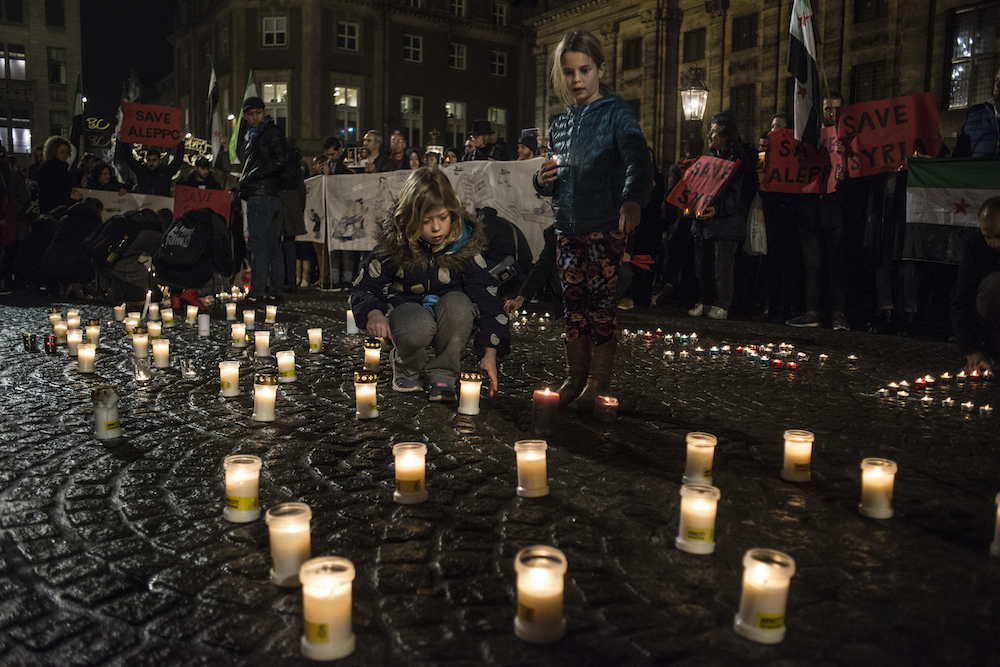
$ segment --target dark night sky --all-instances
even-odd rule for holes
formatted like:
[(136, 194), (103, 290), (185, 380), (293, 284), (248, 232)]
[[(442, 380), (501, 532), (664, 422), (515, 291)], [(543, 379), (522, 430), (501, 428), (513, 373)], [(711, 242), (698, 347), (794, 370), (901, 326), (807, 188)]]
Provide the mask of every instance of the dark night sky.
[(116, 114), (120, 101), (123, 82), (127, 80), (132, 69), (136, 70), (144, 87), (151, 88), (172, 69), (173, 51), (167, 39), (172, 30), (175, 0), (81, 0), (82, 28), (82, 46), (84, 94), (88, 97), (87, 115), (111, 117)]

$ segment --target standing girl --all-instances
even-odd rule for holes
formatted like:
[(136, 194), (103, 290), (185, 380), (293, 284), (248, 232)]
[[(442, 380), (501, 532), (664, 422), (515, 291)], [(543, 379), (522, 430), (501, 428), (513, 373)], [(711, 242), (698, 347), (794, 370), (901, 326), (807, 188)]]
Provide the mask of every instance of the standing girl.
[(552, 196), (557, 238), (556, 266), (563, 287), (566, 319), (565, 341), (569, 376), (558, 390), (561, 404), (579, 408), (591, 408), (597, 395), (609, 391), (616, 345), (615, 293), (626, 237), (640, 223), (640, 213), (652, 194), (653, 172), (650, 153), (635, 116), (624, 99), (601, 82), (606, 61), (601, 43), (587, 31), (568, 32), (555, 49), (551, 75), (554, 88), (569, 109), (552, 123), (549, 134), (549, 154), (533, 181), (538, 193)]

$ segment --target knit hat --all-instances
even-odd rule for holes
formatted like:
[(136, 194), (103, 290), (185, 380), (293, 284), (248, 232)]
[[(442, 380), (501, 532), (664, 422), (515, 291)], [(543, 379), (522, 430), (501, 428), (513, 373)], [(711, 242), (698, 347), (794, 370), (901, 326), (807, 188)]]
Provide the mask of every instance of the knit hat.
[(250, 110), (259, 109), (264, 109), (265, 107), (264, 101), (260, 98), (255, 96), (253, 96), (244, 100), (242, 108), (244, 113)]

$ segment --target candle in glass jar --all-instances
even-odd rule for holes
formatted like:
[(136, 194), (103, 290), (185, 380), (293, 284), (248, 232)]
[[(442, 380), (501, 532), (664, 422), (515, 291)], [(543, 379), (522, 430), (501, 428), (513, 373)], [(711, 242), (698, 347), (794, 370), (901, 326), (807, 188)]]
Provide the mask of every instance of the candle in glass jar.
[(547, 463), (546, 456), (547, 444), (545, 440), (522, 440), (516, 442), (514, 446), (516, 457), (518, 485), (516, 491), (517, 495), (523, 497), (538, 497), (548, 495), (549, 489), (547, 482)]
[(169, 357), (169, 349), (170, 341), (167, 339), (157, 339), (152, 341), (152, 349), (153, 353), (154, 367), (159, 368), (170, 368)]
[(255, 375), (254, 388), (254, 410), (252, 416), (254, 421), (270, 422), (275, 420), (275, 407), (277, 384), (277, 377), (272, 374), (262, 374)]
[(606, 422), (612, 422), (616, 420), (619, 403), (618, 399), (610, 396), (597, 396), (595, 400), (594, 411), (593, 415), (596, 420)]
[(226, 319), (229, 321), (235, 321), (236, 319), (237, 303), (225, 303), (226, 311)]
[(550, 643), (560, 639), (565, 635), (566, 624), (563, 612), (564, 575), (567, 569), (566, 557), (559, 549), (545, 545), (534, 545), (520, 550), (515, 557), (515, 570), (517, 574), (517, 613), (514, 623), (516, 637), (531, 643)]
[(255, 345), (255, 357), (270, 357), (269, 346), (270, 331), (255, 331), (254, 335)]
[(275, 324), (276, 318), (277, 306), (273, 305), (266, 305), (265, 308), (265, 323), (270, 324)]
[(89, 343), (82, 343), (77, 346), (77, 356), (78, 366), (77, 370), (82, 373), (86, 373), (90, 374), (95, 372), (95, 365), (96, 345)]
[(173, 328), (175, 325), (173, 312), (173, 308), (165, 308), (161, 310), (162, 328)]
[(160, 307), (158, 303), (150, 303), (148, 311), (148, 321), (160, 321)]
[(425, 444), (413, 442), (395, 444), (393, 448), (395, 475), (395, 485), (394, 502), (401, 504), (418, 504), (426, 501), (428, 497), (425, 482), (425, 461), (427, 449)]
[(714, 486), (698, 484), (684, 484), (680, 491), (681, 498), (679, 528), (675, 543), (677, 549), (694, 554), (709, 554), (715, 551), (715, 528), (718, 502), (722, 493)]
[(77, 356), (78, 347), (83, 341), (83, 331), (78, 328), (72, 328), (67, 330), (66, 335), (67, 353), (68, 351), (69, 356)]
[(161, 338), (162, 332), (162, 323), (158, 321), (151, 321), (147, 323), (147, 329), (149, 338), (151, 341)]
[(131, 317), (127, 317), (124, 321), (124, 326), (126, 333), (130, 336), (133, 334), (136, 328), (139, 324), (139, 319)]
[(68, 329), (79, 329), (81, 326), (81, 319), (79, 315), (74, 315), (68, 314), (66, 320)]
[(85, 329), (86, 334), (85, 338), (87, 343), (93, 344), (98, 347), (99, 343), (101, 327), (99, 320), (91, 320), (87, 322)]
[(121, 436), (118, 406), (118, 395), (113, 386), (99, 386), (93, 390), (92, 395), (95, 423), (95, 437), (100, 440), (114, 439)]
[(189, 325), (196, 325), (198, 321), (198, 307), (193, 305), (188, 305), (186, 309), (186, 323)]
[(780, 477), (788, 481), (801, 482), (811, 481), (811, 456), (814, 439), (814, 434), (804, 430), (791, 429), (784, 432), (784, 462)]
[(759, 643), (772, 644), (781, 642), (785, 635), (785, 616), (790, 579), (795, 574), (795, 561), (785, 553), (769, 549), (752, 549), (746, 552), (743, 561), (744, 569), (739, 610), (734, 619), (734, 628), (738, 634)]
[(53, 325), (53, 330), (56, 336), (57, 343), (62, 344), (67, 344), (67, 335), (68, 327), (66, 323), (61, 320)]
[(350, 655), (355, 649), (356, 638), (352, 630), (352, 582), (355, 576), (355, 568), (349, 560), (339, 557), (328, 556), (312, 559), (303, 564), (299, 572), (299, 579), (302, 584), (304, 629), (300, 644), (301, 653), (308, 659), (319, 661), (331, 661)]
[(378, 371), (379, 367), (382, 342), (376, 338), (369, 338), (364, 343), (364, 369), (371, 371)]
[(309, 353), (314, 354), (322, 351), (322, 328), (312, 328), (307, 330), (308, 339), (309, 341)]
[(347, 324), (346, 325), (346, 334), (356, 334), (361, 333), (356, 323), (353, 311), (349, 309), (346, 313)]
[(234, 397), (240, 395), (239, 376), (239, 361), (225, 361), (219, 362), (220, 376), (220, 395), (227, 397)]
[(685, 472), (682, 479), (685, 484), (712, 484), (714, 455), (717, 439), (714, 435), (698, 432), (691, 432), (686, 437), (687, 447)]
[(296, 502), (279, 504), (265, 512), (265, 521), (268, 527), (271, 549), (271, 582), (279, 586), (292, 587), (300, 585), (299, 572), (303, 564), (311, 558), (310, 528), (311, 510), (307, 504)]
[(129, 311), (127, 315), (128, 318), (132, 318), (138, 320), (136, 321), (141, 321), (142, 317), (141, 315), (141, 311)]
[(458, 414), (469, 415), (478, 415), (480, 411), (480, 399), (482, 384), (482, 377), (481, 373), (475, 372), (461, 372), (460, 378)]
[(893, 514), (892, 500), (894, 484), (894, 478), (897, 471), (897, 464), (889, 460), (878, 458), (866, 458), (861, 462), (862, 476), (862, 499), (858, 511), (863, 515), (871, 518), (884, 519), (891, 518)]
[(555, 433), (558, 420), (559, 394), (547, 388), (533, 391), (532, 416), (534, 434), (547, 436)]
[(61, 310), (57, 308), (50, 308), (48, 312), (50, 326), (54, 331), (55, 324), (62, 321)]
[(145, 327), (136, 327), (132, 336), (133, 353), (136, 358), (144, 358), (148, 357), (148, 347), (149, 343), (148, 338), (148, 334)]
[(354, 378), (356, 397), (356, 419), (365, 419), (376, 418), (379, 414), (377, 406), (377, 374), (367, 371), (357, 371)]
[(200, 313), (197, 315), (198, 333), (198, 337), (210, 337), (210, 330), (211, 316), (207, 313)]
[(278, 379), (279, 383), (287, 383), (294, 382), (296, 379), (294, 351), (288, 350), (275, 352), (278, 370)]
[(259, 485), (259, 473), (263, 463), (258, 456), (240, 454), (226, 457), (223, 465), (225, 473), (226, 506), (222, 514), (226, 520), (236, 523), (244, 523), (253, 521), (259, 518), (260, 512), (258, 499)]
[(121, 304), (113, 307), (113, 316), (114, 320), (120, 322), (125, 320), (126, 314), (126, 303)]
[(243, 311), (243, 318), (245, 326), (247, 331), (253, 331), (255, 328), (255, 311), (248, 309)]
[(244, 323), (235, 323), (231, 325), (232, 348), (246, 348), (246, 328)]
[(1000, 558), (1000, 493), (998, 493), (996, 500), (998, 506), (995, 525), (995, 533), (993, 542), (990, 548), (990, 552), (992, 556)]

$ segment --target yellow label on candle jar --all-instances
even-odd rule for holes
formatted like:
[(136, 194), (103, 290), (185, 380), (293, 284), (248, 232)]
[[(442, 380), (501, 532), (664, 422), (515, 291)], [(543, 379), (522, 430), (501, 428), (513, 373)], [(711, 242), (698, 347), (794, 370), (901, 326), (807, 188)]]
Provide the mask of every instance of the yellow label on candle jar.
[(232, 387), (232, 383), (228, 381), (221, 381), (221, 388), (224, 389), (229, 389)]
[(315, 643), (329, 643), (330, 639), (329, 634), (329, 626), (325, 624), (314, 623), (307, 620), (304, 623), (304, 631), (307, 641)]
[(367, 409), (372, 412), (377, 411), (377, 403), (374, 401), (369, 404), (369, 408)]
[(233, 497), (227, 495), (227, 507), (230, 509), (243, 511), (257, 509), (258, 507), (258, 499), (256, 496), (252, 497)]
[(810, 473), (810, 463), (794, 463), (793, 468), (794, 472), (801, 473)]
[(757, 615), (756, 626), (758, 629), (769, 630), (779, 629), (783, 627), (785, 614), (783, 613), (760, 613)]
[(703, 477), (706, 478), (710, 479), (712, 476), (712, 467), (705, 467), (703, 471)]
[(110, 431), (118, 429), (120, 426), (120, 420), (110, 421), (106, 422), (104, 426), (105, 430)]
[(535, 610), (522, 604), (521, 602), (518, 602), (517, 611), (517, 617), (523, 621), (529, 623), (534, 622), (535, 618)]
[(319, 345), (320, 344), (311, 342), (309, 346), (309, 349), (312, 350), (317, 350), (319, 347)]
[(291, 370), (287, 370), (279, 371), (279, 376), (282, 377), (291, 377), (295, 375), (295, 373), (294, 369), (289, 369)]
[(685, 539), (692, 541), (714, 541), (714, 528), (701, 528), (687, 527), (685, 531)]
[(421, 480), (402, 480), (396, 479), (396, 490), (402, 493), (408, 493), (419, 492), (421, 489)]

